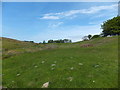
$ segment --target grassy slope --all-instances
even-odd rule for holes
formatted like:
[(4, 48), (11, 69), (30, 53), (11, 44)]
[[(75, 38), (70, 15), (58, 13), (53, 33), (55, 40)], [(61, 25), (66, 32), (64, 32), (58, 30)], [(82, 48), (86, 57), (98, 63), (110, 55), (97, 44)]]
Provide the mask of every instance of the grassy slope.
[(33, 52), (38, 51), (42, 49), (43, 45), (39, 45), (35, 43), (25, 42), (19, 41), (14, 39), (6, 38), (2, 38), (2, 42), (3, 46), (2, 45), (3, 54), (3, 58), (7, 58), (11, 56), (23, 53), (29, 52)]
[[(117, 53), (118, 47), (117, 37), (109, 37), (107, 38), (100, 38), (89, 41), (71, 44), (54, 44), (56, 46), (56, 49), (52, 49), (39, 51), (38, 52), (30, 53), (19, 54), (15, 56), (10, 57), (3, 60), (3, 85), (9, 87), (22, 87), (27, 88), (25, 87), (36, 88), (41, 88), (42, 84), (48, 81), (50, 81), (51, 82), (49, 87), (52, 88), (113, 88), (117, 87), (118, 73), (118, 51)], [(85, 44), (91, 44), (94, 46), (92, 47), (82, 47), (80, 46)], [(46, 45), (52, 47), (53, 44), (48, 44)], [(69, 80), (69, 77), (72, 77), (72, 81)], [(83, 65), (79, 65), (79, 63), (83, 63)], [(50, 65), (54, 64), (57, 66), (52, 66)], [(46, 61), (43, 64), (42, 61)], [(18, 77), (17, 74), (21, 74)], [(51, 69), (54, 68), (54, 70)], [(73, 70), (70, 69), (73, 68)]]

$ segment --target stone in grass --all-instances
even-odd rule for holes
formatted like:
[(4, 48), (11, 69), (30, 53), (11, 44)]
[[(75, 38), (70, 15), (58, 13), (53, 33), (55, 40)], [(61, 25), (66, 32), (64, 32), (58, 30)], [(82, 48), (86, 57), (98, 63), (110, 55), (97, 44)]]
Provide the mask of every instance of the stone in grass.
[(34, 66), (36, 68), (39, 66)]
[(68, 77), (67, 79), (71, 82), (73, 79), (73, 77)]
[(73, 67), (69, 68), (72, 70), (75, 68)]
[(54, 70), (56, 68), (51, 68), (51, 70)]
[(56, 63), (56, 61), (53, 62)]
[(15, 81), (12, 81), (13, 84)]
[(90, 77), (90, 78), (94, 76), (90, 74), (87, 76)]
[(96, 68), (100, 66), (99, 64), (95, 64), (94, 67)]
[(19, 72), (16, 76), (20, 76)]
[(83, 63), (78, 63), (78, 65), (83, 65)]
[(42, 87), (43, 88), (48, 88), (49, 86), (49, 82), (47, 82), (43, 84)]
[(72, 59), (73, 59), (73, 57), (69, 57)]
[(46, 62), (44, 61), (41, 62), (42, 64)]
[(56, 66), (56, 64), (52, 64), (51, 66)]

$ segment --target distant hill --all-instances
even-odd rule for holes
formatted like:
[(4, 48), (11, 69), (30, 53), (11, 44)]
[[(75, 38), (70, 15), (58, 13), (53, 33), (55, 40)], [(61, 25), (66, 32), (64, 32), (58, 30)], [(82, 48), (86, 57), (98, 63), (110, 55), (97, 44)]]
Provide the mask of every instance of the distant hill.
[(34, 52), (40, 49), (41, 49), (42, 45), (40, 45), (36, 43), (26, 42), (13, 39), (9, 38), (2, 37), (2, 44), (3, 58), (6, 57), (8, 57), (16, 54), (28, 52)]
[(99, 46), (110, 45), (108, 44), (113, 43), (119, 38), (116, 36), (112, 36), (114, 37), (102, 37), (94, 39), (87, 41), (82, 41), (74, 43), (57, 43), (41, 44), (36, 43), (21, 41), (9, 38), (2, 37), (1, 40), (2, 38), (2, 44), (3, 58), (6, 58), (11, 56), (14, 55), (22, 53), (31, 52), (35, 52), (41, 50), (51, 49), (60, 48), (67, 48), (84, 47), (82, 48), (87, 47), (91, 47), (95, 46), (93, 47)]
[(9, 49), (7, 50), (12, 49), (21, 48), (25, 47), (23, 48), (35, 46), (37, 44), (28, 42), (21, 41), (14, 39), (2, 37), (3, 50), (4, 49)]

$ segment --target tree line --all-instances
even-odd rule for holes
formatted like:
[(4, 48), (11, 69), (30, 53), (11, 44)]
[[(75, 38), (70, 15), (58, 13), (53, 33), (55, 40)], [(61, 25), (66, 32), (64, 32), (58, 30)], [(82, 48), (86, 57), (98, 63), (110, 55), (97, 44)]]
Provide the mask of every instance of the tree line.
[[(64, 40), (60, 39), (58, 40), (48, 40), (48, 43), (72, 43), (72, 40), (68, 39), (62, 39)], [(43, 43), (46, 43), (44, 40)]]
[[(64, 39), (54, 40), (50, 39), (52, 40), (48, 40), (46, 43), (45, 39), (43, 42), (39, 42), (39, 44), (44, 43), (42, 44), (51, 43), (72, 43), (72, 40), (68, 39)], [(23, 41), (26, 42), (34, 43), (34, 41)]]

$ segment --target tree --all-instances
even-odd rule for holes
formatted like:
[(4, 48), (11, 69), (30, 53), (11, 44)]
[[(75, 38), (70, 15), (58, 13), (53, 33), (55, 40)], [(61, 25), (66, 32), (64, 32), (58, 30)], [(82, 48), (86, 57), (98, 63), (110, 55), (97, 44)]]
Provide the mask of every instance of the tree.
[(100, 37), (100, 35), (95, 35), (90, 39), (92, 39)]
[(26, 42), (34, 43), (34, 41), (23, 41)]
[(63, 39), (64, 43), (71, 43), (72, 41), (68, 39), (64, 39), (64, 41)]
[(71, 43), (72, 41), (68, 39), (63, 39), (65, 40), (60, 39), (58, 40), (48, 40), (48, 43)]
[(88, 35), (89, 41), (92, 37), (92, 35)]
[(88, 38), (88, 36), (85, 36), (82, 38), (83, 40), (84, 41), (90, 40)]
[(68, 41), (71, 43), (72, 43), (72, 40)]
[(29, 41), (30, 43), (34, 43), (34, 41)]
[(46, 43), (44, 39), (43, 44), (45, 44)]
[(101, 25), (101, 28), (104, 30), (102, 31), (104, 36), (106, 36), (111, 35), (109, 36), (114, 35), (120, 35), (120, 16), (116, 16), (118, 17), (114, 17), (113, 19), (108, 20)]
[(54, 40), (54, 43), (60, 43), (60, 40)]
[(48, 40), (48, 43), (53, 43), (55, 41), (51, 40)]
[(64, 40), (60, 39), (60, 43), (64, 43)]
[(101, 34), (100, 32), (100, 37), (104, 37), (103, 31)]

